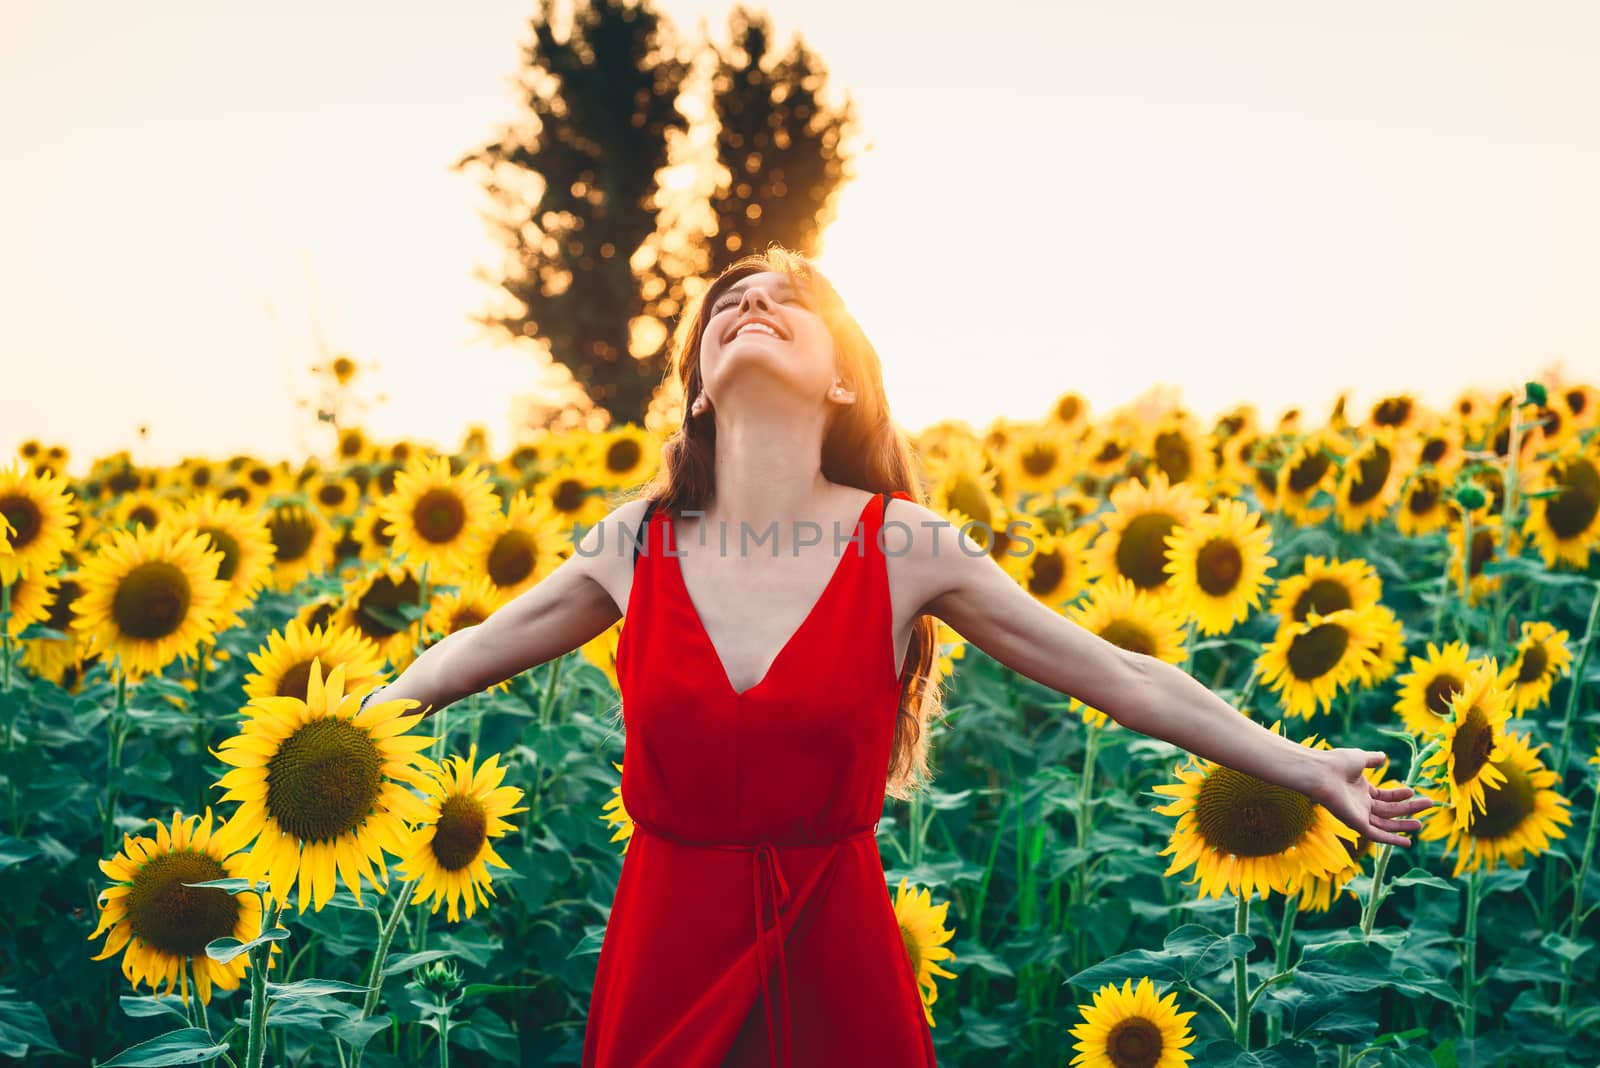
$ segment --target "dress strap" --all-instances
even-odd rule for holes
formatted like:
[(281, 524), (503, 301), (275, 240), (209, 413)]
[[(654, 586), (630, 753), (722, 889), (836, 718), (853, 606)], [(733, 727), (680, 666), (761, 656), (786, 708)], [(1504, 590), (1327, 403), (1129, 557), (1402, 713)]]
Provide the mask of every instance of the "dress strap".
[(633, 552), (633, 563), (636, 568), (641, 547), (648, 536), (650, 520), (658, 502), (657, 498), (652, 498), (648, 500), (646, 508), (637, 530)]

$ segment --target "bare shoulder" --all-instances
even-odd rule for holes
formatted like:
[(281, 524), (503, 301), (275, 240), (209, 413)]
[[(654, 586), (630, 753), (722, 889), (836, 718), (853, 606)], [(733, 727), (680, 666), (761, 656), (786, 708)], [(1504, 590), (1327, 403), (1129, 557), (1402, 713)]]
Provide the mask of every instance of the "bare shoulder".
[(939, 600), (960, 585), (962, 574), (988, 561), (986, 553), (970, 534), (964, 533), (945, 516), (915, 501), (891, 498), (884, 513), (882, 543), (897, 604), (905, 607), (904, 615), (908, 618), (927, 612), (937, 615)]
[(575, 553), (569, 562), (606, 590), (616, 605), (619, 613), (625, 611), (630, 591), (633, 566), (634, 547), (644, 532), (640, 529), (649, 503), (649, 498), (639, 497), (621, 503), (585, 531), (577, 544)]

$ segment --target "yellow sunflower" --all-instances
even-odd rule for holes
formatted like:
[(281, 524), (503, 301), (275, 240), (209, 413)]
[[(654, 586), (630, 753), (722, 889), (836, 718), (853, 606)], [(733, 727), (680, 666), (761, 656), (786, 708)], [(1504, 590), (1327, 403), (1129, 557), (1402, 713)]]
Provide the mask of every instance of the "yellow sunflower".
[(1081, 432), (1087, 427), (1090, 416), (1090, 404), (1080, 393), (1068, 392), (1057, 398), (1052, 405), (1045, 418), (1051, 423), (1066, 429)]
[[(612, 842), (623, 841), (622, 855), (626, 856), (633, 834), (634, 824), (625, 807), (621, 792), (621, 779), (612, 789), (612, 796), (602, 807), (602, 820), (616, 829), (608, 841)], [(619, 774), (623, 773), (623, 764), (612, 762)]]
[(629, 423), (602, 431), (592, 439), (589, 454), (593, 461), (592, 469), (599, 484), (611, 487), (633, 487), (651, 478), (659, 465), (661, 441), (649, 431), (635, 424)]
[(10, 617), (5, 626), (6, 634), (15, 639), (31, 624), (48, 620), (61, 579), (58, 575), (47, 573), (32, 577), (22, 576), (8, 587)]
[(1046, 423), (1020, 426), (1009, 438), (1006, 446), (1001, 453), (1001, 464), (1006, 483), (1017, 494), (1036, 494), (1050, 498), (1069, 483), (1075, 467), (1076, 444), (1075, 435), (1058, 424)]
[(1167, 478), (1169, 485), (1186, 485), (1202, 497), (1216, 472), (1216, 464), (1197, 419), (1192, 413), (1175, 409), (1153, 424), (1141, 449), (1149, 458), (1154, 468)]
[(395, 476), (395, 490), (379, 499), (376, 507), (387, 522), (386, 531), (394, 537), (393, 551), (420, 568), (424, 561), (430, 565), (430, 576), (444, 582), (464, 571), (468, 556), (474, 552), (500, 508), (500, 499), (490, 485), (487, 471), (473, 462), (459, 476), (452, 474), (448, 459), (419, 456)]
[(949, 901), (932, 906), (930, 891), (925, 888), (918, 890), (908, 889), (908, 880), (903, 877), (897, 889), (894, 905), (895, 917), (918, 984), (926, 1018), (930, 1028), (935, 1026), (931, 1008), (938, 996), (934, 977), (956, 978), (955, 974), (945, 969), (936, 962), (955, 959), (953, 952), (943, 945), (953, 937), (955, 930), (945, 927)]
[(168, 518), (178, 503), (165, 494), (149, 489), (134, 492), (119, 498), (105, 511), (103, 516), (108, 526), (149, 530)]
[[(401, 606), (420, 606), (421, 590), (420, 574), (406, 561), (395, 561), (371, 571), (356, 581), (348, 590), (344, 601), (330, 619), (335, 625), (355, 631), (375, 643), (393, 668), (400, 671), (417, 657), (416, 646), (421, 635), (420, 620), (408, 622), (400, 612)], [(437, 587), (429, 581), (429, 603), (437, 596)]]
[(58, 573), (52, 576), (51, 599), (43, 619), (37, 621), (47, 628), (68, 636), (64, 638), (38, 638), (23, 641), (20, 663), (23, 669), (40, 678), (46, 679), (63, 688), (70, 688), (66, 679), (71, 672), (80, 679), (86, 644), (71, 622), (76, 618), (76, 603), (83, 593), (75, 571)]
[(1503, 516), (1486, 514), (1474, 514), (1472, 522), (1472, 552), (1469, 568), (1470, 586), (1463, 586), (1463, 560), (1465, 541), (1465, 524), (1458, 521), (1451, 524), (1447, 536), (1451, 550), (1448, 574), (1453, 588), (1466, 596), (1470, 604), (1476, 604), (1500, 586), (1504, 576), (1500, 574), (1484, 574), (1484, 567), (1491, 562), (1498, 563), (1521, 554), (1523, 545), (1521, 536), (1515, 528), (1510, 532), (1511, 540), (1510, 553), (1504, 552), (1502, 544)]
[(990, 463), (979, 442), (965, 435), (950, 437), (943, 455), (926, 460), (930, 509), (951, 519), (958, 527), (968, 521), (981, 525), (969, 531), (975, 542), (988, 549), (991, 544), (990, 533), (1004, 529), (1004, 507), (997, 484), (999, 473)]
[[(1367, 857), (1376, 855), (1377, 843), (1362, 834), (1355, 842), (1343, 838), (1338, 839), (1348, 855), (1347, 866), (1324, 875), (1302, 873), (1298, 881), (1292, 882), (1286, 894), (1298, 893), (1296, 912), (1328, 912), (1339, 898), (1347, 893), (1354, 898), (1358, 895), (1348, 886), (1363, 870), (1363, 862)], [(1382, 763), (1373, 769), (1364, 769), (1363, 774), (1381, 789), (1401, 788), (1407, 785), (1399, 779), (1388, 777), (1389, 762), (1386, 756)], [(1325, 741), (1318, 744), (1317, 748), (1326, 749), (1331, 748)]]
[(525, 479), (522, 486), (539, 506), (554, 516), (568, 536), (574, 526), (590, 526), (602, 519), (609, 510), (602, 485), (598, 480), (590, 464), (578, 462), (564, 462), (556, 466), (546, 474)]
[[(1164, 875), (1170, 876), (1194, 864), (1196, 873), (1185, 885), (1200, 883), (1199, 896), (1220, 897), (1224, 889), (1249, 900), (1258, 888), (1265, 899), (1269, 890), (1289, 894), (1305, 875), (1324, 877), (1346, 868), (1350, 856), (1338, 840), (1356, 841), (1361, 835), (1305, 794), (1201, 758), (1199, 769), (1188, 769), (1181, 763), (1173, 769), (1180, 783), (1155, 785), (1152, 790), (1176, 799), (1155, 812), (1180, 817), (1168, 845), (1159, 855), (1175, 855)], [(1298, 743), (1307, 748), (1318, 748), (1316, 735)], [(1281, 721), (1268, 729), (1281, 734)]]
[[(247, 879), (269, 879), (273, 898), (285, 903), (298, 875), (298, 912), (312, 902), (318, 912), (332, 898), (339, 877), (359, 901), (362, 873), (382, 894), (387, 877), (383, 849), (402, 857), (408, 848), (406, 821), (419, 822), (428, 817), (427, 805), (405, 787), (428, 788), (427, 776), (439, 767), (420, 753), (437, 739), (407, 733), (424, 718), (413, 699), (378, 700), (359, 710), (360, 693), (344, 691), (344, 666), (335, 666), (324, 681), (319, 661), (313, 661), (306, 697), (257, 697), (240, 711), (247, 718), (239, 734), (226, 738), (212, 755), (232, 767), (215, 785), (227, 791), (221, 799), (241, 802), (219, 833), (233, 850), (254, 842), (243, 870)], [(371, 871), (375, 859), (382, 877)]]
[[(174, 811), (170, 829), (156, 818), (156, 838), (124, 835), (123, 849), (109, 861), (100, 860), (100, 869), (116, 883), (99, 894), (100, 919), (89, 939), (108, 934), (102, 951), (90, 959), (103, 960), (125, 948), (121, 969), (136, 990), (147, 980), (154, 995), (169, 994), (177, 988), (188, 1005), (190, 974), (201, 1003), (210, 1004), (213, 987), (236, 990), (249, 964), (249, 954), (241, 954), (225, 964), (211, 959), (204, 950), (208, 942), (228, 936), (247, 943), (261, 934), (262, 902), (257, 893), (232, 894), (221, 888), (184, 886), (188, 883), (242, 877), (243, 855), (231, 851), (212, 832), (212, 812), (208, 806), (203, 817), (184, 818)], [(282, 947), (273, 942), (269, 959), (269, 971)]]
[(1474, 662), (1460, 691), (1449, 697), (1452, 714), (1440, 734), (1441, 749), (1424, 763), (1423, 768), (1442, 767), (1449, 794), (1448, 803), (1460, 825), (1470, 827), (1474, 811), (1483, 812), (1485, 787), (1503, 785), (1505, 776), (1495, 763), (1507, 758), (1506, 724), (1510, 717), (1509, 695), (1500, 687), (1498, 666), (1491, 655)]
[(937, 643), (938, 653), (936, 678), (943, 679), (951, 678), (955, 671), (955, 661), (963, 659), (967, 643), (965, 639), (944, 621), (939, 619), (937, 630)]
[(274, 547), (272, 574), (273, 589), (282, 593), (290, 592), (304, 579), (322, 574), (328, 569), (333, 557), (333, 534), (331, 526), (318, 510), (296, 499), (288, 499), (265, 510), (264, 519)]
[(1098, 577), (1124, 576), (1142, 591), (1158, 596), (1167, 605), (1176, 596), (1168, 569), (1167, 534), (1194, 522), (1204, 511), (1205, 503), (1188, 484), (1169, 485), (1165, 474), (1158, 471), (1148, 476), (1148, 484), (1130, 480), (1111, 491), (1112, 509), (1099, 517), (1103, 528), (1088, 552), (1088, 563)]
[(1058, 609), (1075, 597), (1090, 584), (1085, 559), (1088, 543), (1094, 532), (1093, 526), (1085, 524), (1062, 533), (1052, 533), (1037, 523), (1030, 523), (1023, 532), (1033, 542), (1032, 549), (1025, 554), (1007, 552), (1001, 560), (1002, 567), (1034, 598), (1052, 609)]
[(1183, 1068), (1194, 1056), (1185, 1050), (1196, 1038), (1187, 1023), (1196, 1013), (1178, 1011), (1175, 992), (1160, 998), (1148, 977), (1141, 977), (1136, 988), (1129, 978), (1120, 990), (1113, 984), (1103, 985), (1093, 996), (1093, 1005), (1078, 1005), (1084, 1021), (1071, 1029), (1077, 1054), (1069, 1064), (1083, 1068)]
[(1472, 669), (1472, 659), (1468, 645), (1458, 641), (1449, 642), (1441, 649), (1430, 641), (1426, 648), (1426, 657), (1410, 656), (1411, 671), (1401, 676), (1395, 708), (1408, 730), (1417, 735), (1434, 736), (1444, 734), (1451, 714), (1451, 700), (1454, 694), (1461, 692)]
[(1374, 687), (1388, 680), (1398, 671), (1406, 653), (1406, 636), (1403, 622), (1397, 614), (1386, 605), (1380, 603), (1371, 607), (1369, 611), (1376, 640), (1366, 667), (1366, 685)]
[(1419, 537), (1447, 528), (1452, 518), (1443, 480), (1434, 469), (1419, 468), (1411, 474), (1404, 486), (1395, 519), (1397, 529), (1406, 537)]
[(1197, 621), (1198, 630), (1206, 636), (1225, 633), (1246, 619), (1270, 582), (1266, 572), (1278, 561), (1268, 554), (1271, 544), (1271, 530), (1243, 501), (1223, 499), (1216, 501), (1216, 511), (1203, 513), (1165, 537), (1169, 557), (1166, 567), (1173, 586), (1174, 604)]
[(488, 865), (510, 868), (489, 843), (514, 828), (503, 818), (528, 809), (514, 806), (524, 797), (521, 789), (501, 785), (506, 769), (497, 765), (497, 755), (491, 755), (475, 770), (477, 746), (473, 745), (467, 757), (451, 756), (446, 766), (425, 789), (428, 813), (411, 833), (407, 853), (397, 865), (397, 872), (407, 879), (419, 878), (414, 901), (421, 905), (433, 900), (432, 914), (448, 901), (447, 919), (458, 922), (458, 904), (464, 902), (466, 917), (474, 915), (475, 903), (486, 907), (493, 892)]
[(1330, 513), (1332, 505), (1316, 505), (1316, 496), (1324, 490), (1331, 495), (1336, 485), (1339, 469), (1336, 463), (1349, 454), (1350, 447), (1343, 437), (1330, 430), (1324, 429), (1300, 438), (1289, 447), (1277, 472), (1276, 487), (1276, 508), (1301, 526), (1313, 526), (1321, 523)]
[[(1084, 603), (1071, 606), (1066, 610), (1070, 619), (1113, 645), (1175, 664), (1185, 659), (1184, 632), (1180, 619), (1157, 597), (1142, 591), (1124, 576), (1117, 575), (1093, 584)], [(1105, 727), (1114, 722), (1107, 714), (1071, 696), (1069, 704), (1081, 709), (1083, 721)]]
[[(1424, 826), (1418, 833), (1419, 840), (1446, 839), (1446, 851), (1456, 853), (1454, 875), (1482, 867), (1493, 871), (1500, 861), (1519, 869), (1527, 855), (1547, 852), (1551, 839), (1566, 837), (1558, 825), (1571, 825), (1570, 802), (1560, 793), (1557, 773), (1545, 767), (1537, 754), (1544, 744), (1533, 748), (1521, 734), (1507, 731), (1502, 755), (1492, 761), (1501, 781), (1483, 788), (1484, 808), (1464, 826), (1450, 808), (1447, 791), (1423, 789), (1419, 792), (1434, 799), (1437, 804), (1420, 815)], [(1600, 762), (1600, 753), (1590, 763)]]
[(1501, 685), (1509, 694), (1515, 715), (1519, 718), (1527, 711), (1546, 703), (1555, 681), (1567, 674), (1572, 666), (1572, 655), (1565, 644), (1569, 636), (1567, 630), (1557, 630), (1552, 624), (1542, 621), (1524, 621), (1521, 625), (1521, 634), (1511, 661), (1502, 674)]
[(229, 587), (215, 575), (223, 554), (208, 548), (206, 536), (194, 531), (178, 534), (159, 526), (151, 531), (114, 530), (80, 568), (78, 581), (83, 590), (74, 607), (78, 617), (71, 624), (100, 653), (117, 661), (119, 672), (131, 680), (160, 671), (174, 659), (195, 655), (201, 642), (215, 634)]
[(518, 490), (504, 513), (493, 517), (480, 544), (466, 559), (467, 570), (487, 576), (502, 604), (530, 588), (564, 562), (573, 552), (569, 529), (556, 515), (525, 492)]
[(355, 692), (370, 688), (367, 684), (377, 681), (384, 668), (383, 654), (372, 641), (354, 631), (334, 625), (309, 626), (297, 619), (291, 619), (281, 631), (273, 630), (261, 650), (246, 654), (255, 671), (245, 676), (244, 692), (248, 698), (277, 697), (306, 698), (312, 664), (319, 661), (330, 670), (336, 666), (345, 668), (345, 689)]
[(253, 602), (257, 590), (270, 583), (275, 553), (273, 538), (266, 525), (258, 516), (247, 514), (236, 502), (223, 500), (213, 494), (201, 494), (194, 497), (171, 514), (166, 522), (177, 533), (196, 529), (206, 536), (210, 548), (223, 554), (216, 576), (228, 584), (229, 591), (222, 608), (225, 617), (224, 626), (241, 626), (244, 620), (238, 614)]
[(1538, 547), (1548, 569), (1563, 563), (1581, 571), (1588, 568), (1590, 549), (1600, 540), (1600, 434), (1584, 446), (1577, 445), (1576, 439), (1549, 461), (1540, 466), (1536, 489), (1560, 491), (1554, 495), (1530, 499), (1523, 530)]
[(322, 472), (313, 476), (302, 489), (313, 505), (327, 517), (347, 517), (356, 513), (361, 504), (361, 491), (359, 485), (350, 477), (337, 475), (330, 472)]
[(25, 470), (15, 458), (7, 468), (0, 468), (0, 514), (10, 532), (0, 537), (0, 582), (12, 583), (22, 574), (37, 575), (54, 571), (63, 554), (75, 546), (73, 527), (79, 522), (68, 481), (62, 477)]
[(1382, 519), (1398, 499), (1403, 479), (1414, 467), (1417, 444), (1413, 435), (1386, 427), (1382, 427), (1364, 432), (1364, 437), (1344, 463), (1334, 491), (1335, 509), (1344, 531), (1358, 531), (1368, 524)]
[(1262, 683), (1279, 693), (1286, 715), (1308, 717), (1328, 710), (1335, 696), (1344, 688), (1368, 682), (1370, 665), (1375, 661), (1380, 637), (1373, 612), (1342, 609), (1325, 614), (1312, 610), (1303, 622), (1285, 622), (1256, 660)]
[(1286, 622), (1303, 622), (1313, 610), (1325, 615), (1341, 609), (1364, 611), (1378, 604), (1381, 596), (1381, 580), (1370, 563), (1359, 558), (1340, 562), (1311, 554), (1304, 559), (1301, 575), (1278, 577), (1268, 611)]

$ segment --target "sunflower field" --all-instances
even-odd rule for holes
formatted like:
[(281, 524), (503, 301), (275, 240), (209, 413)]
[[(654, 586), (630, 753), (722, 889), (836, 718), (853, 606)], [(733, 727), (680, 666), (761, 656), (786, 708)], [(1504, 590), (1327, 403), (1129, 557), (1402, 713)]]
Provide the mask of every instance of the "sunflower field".
[[(1593, 657), (1600, 605), (1600, 389), (1589, 383), (1534, 382), (1497, 394), (1468, 390), (1445, 412), (1403, 395), (1315, 422), (1296, 410), (1264, 423), (1247, 403), (1206, 425), (1179, 404), (1145, 400), (1099, 415), (1070, 392), (1036, 422), (940, 423), (914, 434), (922, 500), (956, 524), (1028, 524), (1028, 552), (991, 536), (991, 557), (1037, 600), (1123, 648), (1178, 665), (1245, 714), (1305, 747), (1382, 749), (1392, 760), (1368, 774), (1376, 786), (1409, 786), (1434, 800), (1411, 847), (1374, 846), (1308, 796), (1201, 759), (1004, 668), (944, 626), (937, 668), (946, 714), (931, 724), (935, 776), (907, 801), (887, 797), (878, 837), (886, 879), (941, 1064), (1116, 1067), (1600, 1065), (1600, 878), (1591, 878), (1600, 808), (1600, 670)], [(496, 457), (476, 430), (451, 454), (342, 429), (332, 459), (195, 458), (161, 469), (107, 456), (69, 478), (65, 449), (29, 440), (0, 472), (0, 931), (0, 1056), (37, 1064), (228, 1065), (578, 1064), (601, 938), (632, 828), (619, 791), (624, 732), (613, 661), (620, 622), (584, 646), (423, 718), (410, 700), (360, 702), (446, 635), (481, 622), (571, 556), (572, 538), (654, 474), (665, 430), (550, 431)]]

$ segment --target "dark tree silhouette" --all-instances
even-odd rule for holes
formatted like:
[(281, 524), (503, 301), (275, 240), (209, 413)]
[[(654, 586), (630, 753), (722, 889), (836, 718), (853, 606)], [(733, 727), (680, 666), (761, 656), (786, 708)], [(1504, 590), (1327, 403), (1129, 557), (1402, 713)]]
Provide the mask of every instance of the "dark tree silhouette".
[[(649, 301), (630, 261), (657, 229), (657, 171), (667, 164), (670, 130), (685, 131), (688, 121), (674, 106), (688, 67), (665, 42), (671, 31), (647, 5), (605, 0), (584, 0), (575, 6), (570, 28), (559, 41), (553, 32), (547, 0), (536, 0), (532, 42), (525, 47), (522, 85), (533, 128), (508, 124), (497, 139), (462, 158), (455, 167), (485, 166), (485, 187), (499, 210), (497, 222), (509, 246), (508, 261), (496, 283), (522, 306), (516, 311), (479, 316), (479, 321), (515, 337), (539, 338), (595, 402), (619, 421), (641, 421), (664, 368), (664, 331), (636, 331), (636, 319), (673, 306), (674, 286), (659, 289)], [(639, 332), (652, 351), (637, 354)]]
[(810, 256), (818, 254), (820, 231), (832, 220), (834, 195), (854, 174), (841, 150), (841, 140), (855, 129), (854, 105), (847, 93), (842, 107), (833, 111), (818, 103), (818, 93), (826, 81), (826, 69), (798, 38), (780, 59), (770, 59), (771, 25), (764, 14), (739, 6), (730, 15), (732, 51), (717, 50), (718, 62), (713, 75), (713, 108), (720, 125), (717, 140), (717, 159), (731, 176), (710, 199), (718, 230), (709, 249), (710, 271), (713, 276), (738, 257), (777, 243)]

